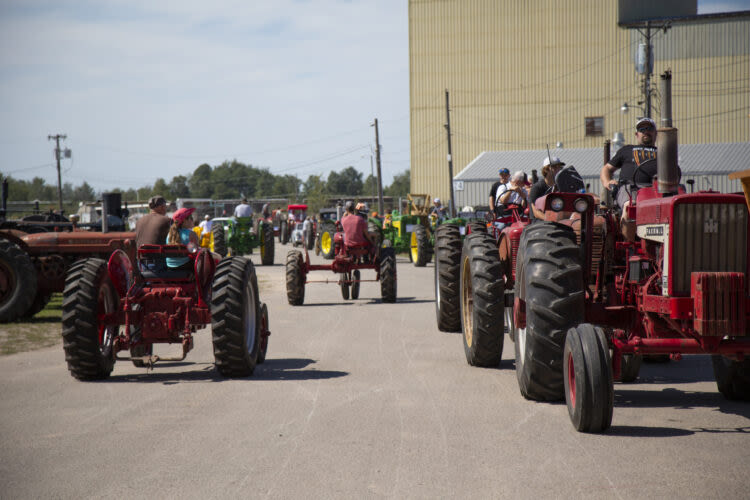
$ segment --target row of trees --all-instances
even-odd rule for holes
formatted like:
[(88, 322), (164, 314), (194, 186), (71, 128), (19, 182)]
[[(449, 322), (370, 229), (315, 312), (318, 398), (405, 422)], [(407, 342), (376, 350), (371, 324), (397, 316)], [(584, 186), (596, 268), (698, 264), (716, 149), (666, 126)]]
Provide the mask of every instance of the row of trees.
[[(332, 170), (327, 177), (311, 174), (304, 183), (297, 175), (273, 175), (268, 169), (256, 167), (232, 160), (213, 167), (205, 163), (197, 167), (192, 174), (175, 176), (169, 182), (159, 177), (154, 184), (135, 189), (123, 190), (115, 187), (109, 191), (123, 192), (123, 200), (130, 202), (143, 201), (155, 194), (160, 194), (171, 200), (182, 198), (234, 199), (244, 195), (249, 198), (269, 198), (276, 197), (297, 200), (312, 198), (319, 200), (336, 195), (356, 197), (377, 195), (377, 179), (370, 174), (363, 180), (363, 174), (350, 166), (338, 172)], [(57, 184), (48, 184), (42, 177), (36, 177), (30, 181), (9, 178), (9, 201), (58, 200)], [(66, 182), (62, 189), (66, 206), (77, 206), (80, 201), (94, 201), (101, 196), (86, 181), (78, 187)], [(395, 176), (391, 185), (384, 187), (384, 194), (390, 196), (404, 196), (409, 192), (410, 174), (408, 170)], [(0, 171), (0, 178), (4, 178)]]

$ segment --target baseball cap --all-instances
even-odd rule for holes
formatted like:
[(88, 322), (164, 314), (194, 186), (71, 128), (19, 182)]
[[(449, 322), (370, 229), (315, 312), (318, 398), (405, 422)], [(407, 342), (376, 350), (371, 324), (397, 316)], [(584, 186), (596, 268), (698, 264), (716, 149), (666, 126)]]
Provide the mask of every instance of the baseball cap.
[(510, 172), (508, 168), (500, 168), (498, 172), (500, 174), (510, 174)]
[(438, 198), (434, 198), (433, 202), (434, 204), (441, 203), (441, 200)]
[(155, 208), (162, 205), (166, 205), (166, 201), (164, 197), (162, 196), (157, 195), (152, 197), (149, 200), (149, 208)]
[(638, 119), (635, 125), (636, 129), (640, 127), (642, 125), (647, 124), (653, 127), (654, 128), (656, 128), (656, 124), (654, 120), (650, 118), (646, 117), (642, 117)]
[(560, 160), (559, 157), (545, 157), (544, 161), (543, 162), (543, 167), (550, 165), (554, 165), (558, 164), (564, 167), (565, 163)]
[(172, 219), (176, 222), (180, 223), (187, 219), (196, 209), (194, 208), (182, 208), (173, 213)]

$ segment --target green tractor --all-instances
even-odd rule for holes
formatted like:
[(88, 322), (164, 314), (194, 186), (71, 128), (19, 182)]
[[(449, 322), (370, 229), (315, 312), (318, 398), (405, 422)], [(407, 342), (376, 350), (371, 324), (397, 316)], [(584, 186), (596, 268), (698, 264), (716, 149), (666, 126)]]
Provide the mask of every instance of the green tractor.
[(316, 239), (315, 242), (315, 251), (316, 255), (320, 255), (329, 260), (334, 258), (334, 236), (338, 230), (337, 225), (338, 212), (336, 208), (324, 208), (319, 211)]
[(212, 251), (222, 256), (239, 256), (252, 253), (252, 248), (260, 248), (261, 260), (262, 265), (272, 265), (274, 261), (274, 228), (272, 223), (259, 219), (254, 224), (253, 217), (231, 217), (227, 218), (214, 218), (212, 225)]

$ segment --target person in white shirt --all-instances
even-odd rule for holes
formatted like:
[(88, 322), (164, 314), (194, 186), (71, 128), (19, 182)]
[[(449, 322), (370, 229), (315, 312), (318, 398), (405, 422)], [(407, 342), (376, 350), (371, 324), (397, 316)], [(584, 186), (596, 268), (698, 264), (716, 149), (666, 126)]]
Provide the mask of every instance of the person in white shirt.
[(204, 217), (204, 219), (199, 225), (203, 233), (204, 232), (209, 232), (211, 231), (212, 223), (210, 215), (206, 214)]
[(508, 188), (498, 199), (500, 203), (507, 206), (512, 204), (525, 208), (527, 204), (528, 194), (524, 185), (525, 177), (524, 172), (519, 170), (514, 173), (512, 177)]
[(242, 197), (241, 204), (237, 205), (234, 211), (234, 217), (248, 217), (252, 216), (253, 212), (252, 207), (248, 203), (247, 198)]

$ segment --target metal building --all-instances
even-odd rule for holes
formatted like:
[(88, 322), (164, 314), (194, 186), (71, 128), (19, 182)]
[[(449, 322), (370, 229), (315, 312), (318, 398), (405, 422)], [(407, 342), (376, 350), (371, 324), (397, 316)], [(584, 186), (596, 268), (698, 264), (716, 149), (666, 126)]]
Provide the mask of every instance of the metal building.
[[(728, 174), (735, 171), (746, 169), (750, 162), (750, 141), (741, 143), (685, 144), (679, 146), (678, 160), (682, 174), (681, 182), (689, 189), (688, 179), (695, 181), (692, 187), (696, 190), (712, 189), (723, 193), (740, 192), (742, 188), (739, 180), (729, 180)], [(534, 169), (541, 175), (542, 162), (547, 155), (546, 150), (508, 151), (496, 151), (482, 152), (454, 177), (454, 193), (457, 207), (487, 205), (491, 186), (498, 178), (498, 168), (508, 168), (511, 172), (522, 170), (530, 176)], [(556, 149), (550, 151), (553, 156), (557, 156), (568, 165), (573, 165), (583, 178), (588, 191), (598, 195), (601, 190), (599, 174), (604, 162), (604, 147), (596, 148)]]
[[(626, 142), (632, 137), (633, 118), (644, 113), (640, 106), (643, 78), (635, 69), (635, 61), (643, 36), (638, 31), (618, 28), (618, 1), (536, 0), (529, 2), (510, 0), (409, 0), (411, 189), (447, 199), (450, 183), (448, 176), (445, 92), (449, 91), (454, 176), (484, 151), (541, 151), (561, 145), (560, 157), (572, 149), (599, 149), (604, 140), (622, 132)], [(658, 119), (660, 100), (656, 89), (659, 75), (669, 68), (673, 75), (673, 113), (681, 144), (737, 143), (750, 141), (750, 20), (739, 17), (713, 23), (673, 26), (665, 31), (655, 31), (652, 40), (654, 59), (654, 118)], [(626, 102), (630, 113), (620, 111)]]

